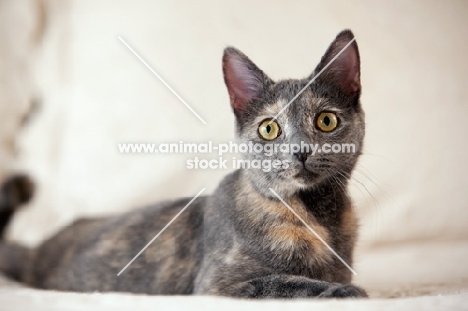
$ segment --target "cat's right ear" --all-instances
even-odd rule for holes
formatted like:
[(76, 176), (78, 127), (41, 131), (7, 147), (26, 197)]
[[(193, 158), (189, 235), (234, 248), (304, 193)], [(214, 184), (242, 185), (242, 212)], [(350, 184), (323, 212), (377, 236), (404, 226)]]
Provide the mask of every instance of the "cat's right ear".
[(225, 83), (227, 87), (232, 108), (236, 114), (240, 114), (248, 109), (248, 105), (251, 101), (260, 97), (266, 86), (274, 82), (267, 76), (245, 55), (234, 47), (228, 47), (224, 50), (223, 61), (223, 71)]

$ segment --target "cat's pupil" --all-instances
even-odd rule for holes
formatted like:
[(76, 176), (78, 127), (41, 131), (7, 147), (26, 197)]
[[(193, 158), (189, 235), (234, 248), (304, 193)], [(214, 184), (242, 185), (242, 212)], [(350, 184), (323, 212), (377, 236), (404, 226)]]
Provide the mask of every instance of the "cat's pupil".
[(271, 129), (271, 126), (269, 125), (267, 125), (266, 128), (267, 133), (270, 133)]
[(330, 118), (327, 116), (325, 116), (323, 120), (324, 124), (327, 126), (331, 125), (330, 124)]

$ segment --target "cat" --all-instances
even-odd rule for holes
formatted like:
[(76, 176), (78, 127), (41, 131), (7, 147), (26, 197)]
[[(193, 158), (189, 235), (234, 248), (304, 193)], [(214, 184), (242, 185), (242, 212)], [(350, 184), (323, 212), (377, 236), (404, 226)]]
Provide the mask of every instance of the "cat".
[[(365, 128), (361, 104), (360, 61), (358, 47), (351, 30), (345, 30), (338, 34), (311, 75), (304, 79), (273, 81), (245, 55), (234, 47), (226, 47), (222, 61), (223, 73), (236, 123), (236, 135), (241, 142), (250, 141), (260, 144), (273, 143), (353, 143), (357, 147), (354, 153), (321, 153), (311, 156), (310, 152), (276, 153), (267, 158), (290, 162), (289, 168), (277, 167), (266, 172), (260, 169), (239, 169), (226, 176), (211, 196), (199, 196), (121, 275), (116, 275), (192, 198), (186, 198), (161, 203), (108, 218), (79, 219), (34, 249), (5, 241), (0, 242), (0, 271), (13, 278), (37, 288), (84, 292), (120, 291), (158, 295), (215, 295), (245, 298), (368, 297), (363, 289), (351, 283), (351, 271), (283, 203), (278, 197), (282, 198), (345, 262), (351, 265), (357, 232), (357, 219), (347, 192), (348, 181), (361, 152)], [(264, 155), (253, 153), (244, 155), (245, 160), (262, 159)], [(305, 85), (305, 91), (291, 104), (287, 105)], [(316, 79), (307, 87), (312, 78)]]

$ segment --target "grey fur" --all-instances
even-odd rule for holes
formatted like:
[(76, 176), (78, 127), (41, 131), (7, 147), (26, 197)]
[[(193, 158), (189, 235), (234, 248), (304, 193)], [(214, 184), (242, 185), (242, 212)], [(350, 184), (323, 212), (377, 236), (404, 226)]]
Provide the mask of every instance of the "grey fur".
[[(186, 205), (190, 198), (159, 204), (105, 219), (79, 220), (66, 228), (37, 248), (31, 250), (4, 242), (0, 244), (0, 269), (12, 277), (38, 288), (78, 291), (121, 291), (152, 294), (205, 294), (252, 298), (339, 297), (366, 297), (365, 291), (351, 284), (351, 273), (268, 189), (273, 188), (281, 196), (302, 216), (347, 263), (352, 264), (352, 255), (356, 237), (357, 223), (346, 189), (349, 177), (361, 151), (364, 134), (364, 114), (360, 106), (359, 61), (357, 46), (354, 42), (344, 57), (333, 64), (291, 105), (276, 120), (283, 130), (274, 143), (353, 143), (358, 147), (355, 154), (320, 154), (300, 160), (296, 154), (275, 154), (268, 158), (291, 161), (292, 165), (287, 169), (277, 169), (267, 172), (257, 169), (240, 169), (226, 176), (212, 195), (198, 198), (142, 255), (119, 276), (117, 274), (145, 245), (158, 232)], [(351, 31), (344, 31), (337, 36), (313, 74), (305, 79), (273, 82), (242, 53), (230, 47), (225, 50), (223, 61), (224, 74), (236, 120), (237, 136), (242, 141), (251, 141), (262, 144), (267, 143), (258, 135), (257, 128), (261, 121), (272, 117), (353, 37)], [(339, 117), (339, 127), (329, 134), (319, 131), (315, 125), (316, 116), (322, 111), (335, 111)], [(247, 154), (245, 159), (265, 159), (265, 155)]]

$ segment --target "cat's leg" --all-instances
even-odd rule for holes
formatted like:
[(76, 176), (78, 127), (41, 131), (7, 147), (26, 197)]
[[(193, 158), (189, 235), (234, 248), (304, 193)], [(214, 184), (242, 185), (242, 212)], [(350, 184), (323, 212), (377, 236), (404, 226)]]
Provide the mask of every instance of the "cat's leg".
[(321, 281), (299, 276), (287, 275), (269, 275), (262, 277), (256, 278), (219, 289), (221, 295), (246, 298), (305, 298), (309, 297), (324, 298), (362, 298), (367, 297), (366, 291), (352, 284), (346, 284), (332, 283)]

